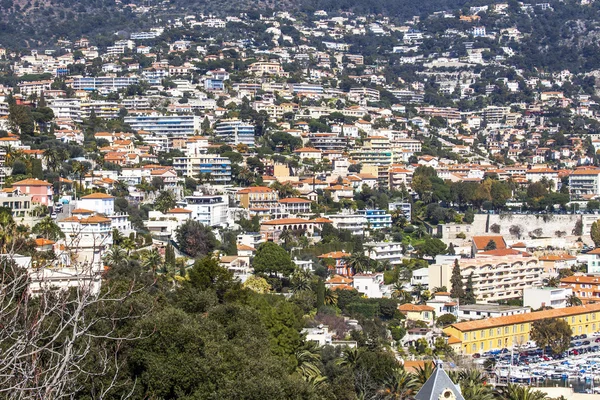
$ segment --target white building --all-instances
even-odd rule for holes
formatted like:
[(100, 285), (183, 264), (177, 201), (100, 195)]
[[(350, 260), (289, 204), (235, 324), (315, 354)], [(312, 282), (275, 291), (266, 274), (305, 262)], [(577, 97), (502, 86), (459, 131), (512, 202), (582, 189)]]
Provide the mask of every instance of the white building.
[(331, 220), (334, 227), (339, 230), (346, 230), (350, 231), (354, 235), (363, 235), (365, 227), (367, 224), (367, 220), (365, 216), (354, 214), (335, 214), (333, 215), (326, 215), (325, 218)]
[(357, 274), (353, 276), (353, 287), (360, 293), (370, 298), (377, 298), (390, 297), (391, 291), (391, 285), (384, 285), (384, 273), (375, 273), (373, 274)]
[(499, 317), (522, 314), (531, 312), (531, 307), (508, 306), (496, 304), (473, 304), (471, 305), (459, 305), (458, 312), (458, 318), (460, 319), (473, 320)]
[(539, 288), (526, 288), (523, 292), (523, 305), (536, 309), (543, 307), (562, 308), (567, 307), (567, 299), (573, 295), (573, 288), (541, 287)]
[(72, 255), (73, 263), (82, 267), (89, 266), (100, 270), (104, 267), (102, 259), (106, 250), (113, 245), (112, 234), (111, 219), (96, 214), (91, 216), (74, 216), (68, 217), (58, 222), (59, 227), (65, 235), (65, 250)]
[(366, 256), (379, 262), (388, 262), (392, 265), (396, 265), (401, 264), (403, 258), (402, 243), (396, 242), (383, 242), (377, 243), (369, 242), (371, 243), (364, 243), (365, 255)]
[(191, 211), (191, 219), (198, 221), (205, 225), (213, 227), (225, 227), (229, 225), (228, 216), (229, 204), (227, 196), (186, 196), (184, 201), (178, 203), (178, 206)]

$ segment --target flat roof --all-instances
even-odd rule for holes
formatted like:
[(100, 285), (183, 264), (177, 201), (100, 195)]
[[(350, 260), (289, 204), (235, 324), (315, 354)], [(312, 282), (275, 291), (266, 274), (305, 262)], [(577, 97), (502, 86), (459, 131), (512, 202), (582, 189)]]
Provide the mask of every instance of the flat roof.
[(464, 305), (460, 305), (459, 310), (478, 311), (506, 311), (515, 310), (530, 309), (530, 307), (522, 306), (518, 306), (502, 305), (491, 303), (486, 304), (480, 304)]

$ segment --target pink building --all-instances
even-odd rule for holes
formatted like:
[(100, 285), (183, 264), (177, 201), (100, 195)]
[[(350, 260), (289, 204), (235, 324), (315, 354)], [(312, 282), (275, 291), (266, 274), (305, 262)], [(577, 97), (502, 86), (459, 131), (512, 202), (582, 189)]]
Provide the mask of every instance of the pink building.
[(44, 205), (49, 206), (53, 204), (53, 190), (52, 185), (48, 182), (41, 180), (32, 178), (19, 181), (12, 184), (13, 188), (18, 190), (23, 194), (32, 195), (32, 202), (35, 203)]

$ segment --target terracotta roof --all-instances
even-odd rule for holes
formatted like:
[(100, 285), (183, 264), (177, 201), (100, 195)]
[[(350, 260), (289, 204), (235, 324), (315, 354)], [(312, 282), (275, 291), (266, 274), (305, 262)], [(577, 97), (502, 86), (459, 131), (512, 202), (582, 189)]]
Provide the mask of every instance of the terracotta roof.
[(113, 198), (115, 197), (108, 194), (99, 192), (97, 193), (93, 193), (89, 195), (81, 197), (83, 198), (81, 199), (115, 199)]
[(314, 223), (310, 220), (303, 219), (297, 218), (282, 218), (284, 219), (279, 219), (266, 221), (261, 224), (262, 225), (276, 225), (299, 224), (303, 224)]
[(11, 185), (16, 186), (52, 186), (49, 182), (42, 180), (41, 180), (34, 178), (28, 178), (30, 179), (25, 179), (14, 183)]
[(74, 214), (94, 214), (94, 211), (91, 210), (78, 208), (78, 209), (73, 210), (71, 213)]
[(330, 288), (332, 290), (353, 290), (355, 289), (351, 286), (343, 284), (339, 285), (335, 285)]
[(461, 343), (463, 342), (459, 339), (452, 336), (450, 336), (447, 341), (448, 344), (456, 344)]
[(329, 219), (320, 217), (313, 220), (311, 220), (315, 223), (333, 223), (333, 221)]
[(519, 242), (514, 244), (510, 247), (515, 248), (525, 248), (527, 247), (525, 243), (521, 242)]
[(306, 147), (305, 147), (298, 149), (294, 150), (295, 153), (321, 153), (321, 150), (314, 148)]
[(273, 189), (266, 187), (256, 186), (258, 187), (250, 187), (242, 189), (237, 192), (237, 194), (256, 193), (270, 193), (274, 191)]
[(490, 318), (479, 320), (456, 323), (450, 326), (462, 332), (491, 328), (501, 326), (530, 322), (548, 318), (558, 318), (600, 311), (600, 304), (589, 304), (591, 305), (576, 306), (559, 309), (555, 309), (526, 313), (500, 317)]
[(173, 208), (169, 210), (168, 209), (167, 214), (183, 214), (192, 213), (192, 211), (187, 209), (181, 208)]
[(506, 244), (502, 235), (491, 235), (489, 236), (473, 236), (473, 241), (477, 249), (484, 249), (491, 239), (496, 243), (496, 249), (506, 249)]
[(237, 246), (237, 250), (248, 251), (255, 251), (257, 250), (253, 247), (242, 244), (238, 244)]
[(600, 277), (592, 276), (569, 276), (571, 277), (567, 277), (560, 279), (561, 283), (570, 284), (582, 284), (580, 283), (589, 284), (600, 284)]
[(577, 257), (567, 254), (552, 254), (548, 255), (544, 255), (537, 258), (541, 261), (554, 261), (571, 260), (575, 260), (576, 258)]
[(339, 284), (351, 284), (353, 281), (353, 279), (348, 278), (338, 275), (336, 275), (326, 281), (325, 283), (334, 285)]
[(285, 198), (279, 200), (279, 203), (312, 203), (312, 201), (310, 200), (305, 199), (301, 198)]
[(600, 247), (598, 248), (596, 248), (586, 253), (587, 254), (600, 255)]
[(426, 305), (417, 305), (409, 303), (407, 303), (398, 306), (398, 310), (402, 312), (415, 312), (430, 311), (434, 311), (434, 308)]
[(326, 258), (339, 259), (346, 258), (351, 256), (351, 253), (349, 253), (342, 251), (335, 251), (333, 252), (332, 252), (320, 255), (318, 258)]
[(36, 240), (35, 238), (36, 246), (41, 246), (52, 245), (56, 243), (54, 241), (43, 238), (37, 238)]
[(486, 251), (477, 254), (480, 255), (500, 256), (513, 255), (521, 255), (519, 254), (529, 255), (529, 254), (510, 248), (506, 248), (502, 249), (498, 249)]
[(222, 263), (230, 263), (238, 259), (238, 256), (234, 256), (236, 255), (232, 256), (221, 256), (219, 261)]

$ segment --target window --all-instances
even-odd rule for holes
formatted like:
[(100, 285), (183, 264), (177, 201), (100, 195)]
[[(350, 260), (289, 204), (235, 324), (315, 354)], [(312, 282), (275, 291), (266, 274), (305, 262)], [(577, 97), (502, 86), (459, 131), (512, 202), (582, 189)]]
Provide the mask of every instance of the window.
[(502, 346), (502, 340), (500, 339), (499, 338), (497, 344), (498, 342), (498, 348), (501, 348)]
[(489, 336), (492, 337), (493, 335), (493, 329), (489, 329)]
[(467, 341), (468, 339), (468, 334), (465, 333), (464, 336), (464, 341)]
[(475, 351), (473, 352), (477, 351), (477, 346), (474, 342), (474, 344), (472, 344), (472, 351)]

